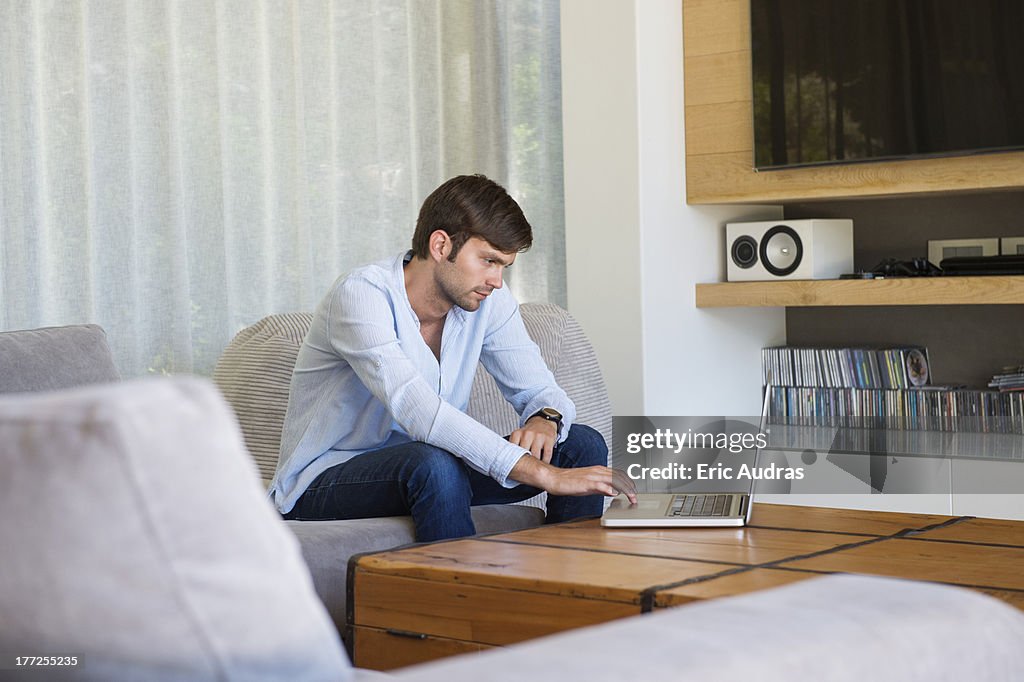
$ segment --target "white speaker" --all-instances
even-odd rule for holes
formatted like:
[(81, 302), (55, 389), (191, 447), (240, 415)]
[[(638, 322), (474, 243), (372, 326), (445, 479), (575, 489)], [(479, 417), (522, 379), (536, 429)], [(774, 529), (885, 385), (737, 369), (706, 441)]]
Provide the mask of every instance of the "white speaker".
[(727, 250), (727, 281), (744, 281), (820, 279), (834, 279), (845, 273), (853, 272), (853, 221), (848, 219), (802, 219), (789, 220), (731, 223), (726, 224)]

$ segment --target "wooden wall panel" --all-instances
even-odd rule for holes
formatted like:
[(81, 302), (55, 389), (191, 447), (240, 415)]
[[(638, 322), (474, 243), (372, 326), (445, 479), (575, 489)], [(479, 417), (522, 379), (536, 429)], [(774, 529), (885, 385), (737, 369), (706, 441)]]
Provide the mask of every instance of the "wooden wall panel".
[(878, 162), (759, 172), (753, 169), (749, 0), (683, 0), (687, 202), (696, 204), (713, 203), (776, 202), (803, 200), (1019, 188), (1024, 187), (1024, 152), (1018, 152), (890, 162)]

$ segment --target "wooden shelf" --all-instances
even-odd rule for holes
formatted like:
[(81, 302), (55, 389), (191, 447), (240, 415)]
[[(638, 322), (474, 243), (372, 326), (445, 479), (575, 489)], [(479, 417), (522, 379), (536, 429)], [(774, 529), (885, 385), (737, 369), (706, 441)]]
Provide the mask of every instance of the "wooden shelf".
[(698, 308), (725, 307), (788, 307), (833, 306), (959, 305), (1024, 304), (1024, 276), (985, 276), (971, 277), (901, 278), (869, 280), (818, 280), (712, 283), (696, 285), (696, 304)]

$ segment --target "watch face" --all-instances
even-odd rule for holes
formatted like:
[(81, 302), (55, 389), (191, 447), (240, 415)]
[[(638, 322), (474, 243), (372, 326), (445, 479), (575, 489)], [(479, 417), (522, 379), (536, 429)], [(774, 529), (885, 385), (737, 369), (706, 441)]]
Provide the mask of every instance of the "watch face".
[(550, 419), (561, 420), (563, 416), (558, 411), (551, 408), (546, 407), (541, 410), (541, 413), (546, 417)]

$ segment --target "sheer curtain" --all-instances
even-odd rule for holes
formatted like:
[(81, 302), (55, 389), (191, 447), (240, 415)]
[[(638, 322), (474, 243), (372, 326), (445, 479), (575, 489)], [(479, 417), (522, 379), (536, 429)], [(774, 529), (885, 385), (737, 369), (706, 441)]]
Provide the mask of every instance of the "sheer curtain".
[(128, 376), (154, 372), (209, 372), (231, 335), (268, 313), (311, 309), (339, 274), (407, 247), (420, 203), (442, 180), (459, 173), (483, 173), (502, 183), (519, 200), (535, 229), (535, 247), (516, 262), (509, 284), (520, 299), (565, 303), (558, 3), (545, 0), (11, 0), (0, 3), (0, 330), (95, 321), (105, 327), (121, 371)]

